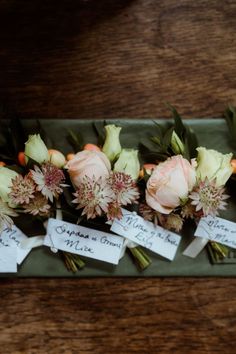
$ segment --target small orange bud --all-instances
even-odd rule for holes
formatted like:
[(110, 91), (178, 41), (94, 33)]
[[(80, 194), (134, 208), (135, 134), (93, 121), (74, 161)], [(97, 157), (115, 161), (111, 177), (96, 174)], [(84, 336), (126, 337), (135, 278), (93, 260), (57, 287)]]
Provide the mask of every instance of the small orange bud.
[(141, 169), (139, 172), (139, 178), (143, 178), (144, 176), (144, 169)]
[(101, 151), (101, 150), (97, 145), (91, 143), (85, 144), (84, 148), (83, 149), (83, 150), (96, 151)]
[(21, 151), (21, 152), (18, 153), (18, 161), (21, 166), (25, 166), (26, 165), (25, 154), (25, 153)]
[(233, 174), (236, 174), (236, 159), (232, 159), (231, 161), (231, 165), (233, 168)]
[(5, 162), (1, 161), (0, 161), (0, 167), (2, 167), (6, 165)]
[(68, 161), (72, 160), (75, 156), (75, 154), (73, 153), (68, 153), (66, 157), (67, 161)]

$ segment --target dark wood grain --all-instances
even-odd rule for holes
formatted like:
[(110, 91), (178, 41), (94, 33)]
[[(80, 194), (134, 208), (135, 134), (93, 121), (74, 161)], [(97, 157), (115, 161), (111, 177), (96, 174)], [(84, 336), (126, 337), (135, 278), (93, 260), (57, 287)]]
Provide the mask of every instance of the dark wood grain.
[(232, 0), (197, 0), (167, 0), (163, 1), (149, 0), (76, 0), (49, 1), (33, 0), (0, 0), (0, 58), (1, 76), (0, 95), (2, 104), (10, 111), (20, 113), (23, 117), (92, 118), (129, 117), (133, 118), (152, 117), (165, 117), (169, 115), (164, 103), (168, 101), (175, 105), (187, 117), (221, 116), (227, 103), (235, 103), (236, 89), (236, 20), (236, 2)]
[(50, 280), (36, 280), (32, 279), (14, 281), (10, 280), (2, 281), (0, 287), (2, 309), (0, 315), (1, 323), (0, 327), (1, 347), (2, 353), (97, 353), (101, 354), (106, 353), (184, 353), (188, 354), (197, 353), (234, 353), (236, 342), (236, 319), (235, 279), (189, 279), (100, 279), (78, 280), (64, 279)]
[[(2, 116), (11, 116), (15, 114), (28, 118), (106, 118), (115, 117), (144, 118), (169, 117), (164, 104), (167, 100), (174, 105), (187, 117), (221, 116), (226, 103), (236, 103), (236, 2), (232, 0), (198, 0), (167, 0), (163, 1), (151, 0), (69, 0), (55, 1), (0, 0), (0, 100)], [(99, 353), (155, 353), (185, 353), (190, 354), (234, 353), (236, 342), (236, 320), (235, 279), (141, 279), (18, 279), (0, 280), (1, 303), (0, 320), (0, 352), (5, 354), (24, 353), (37, 354), (44, 353)]]

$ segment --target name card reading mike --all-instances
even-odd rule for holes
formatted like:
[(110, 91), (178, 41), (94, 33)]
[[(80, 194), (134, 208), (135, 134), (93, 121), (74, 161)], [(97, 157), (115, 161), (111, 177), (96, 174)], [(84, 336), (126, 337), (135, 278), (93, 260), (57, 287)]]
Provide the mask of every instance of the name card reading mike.
[(5, 246), (1, 245), (0, 248), (0, 273), (16, 273), (17, 271), (17, 248), (15, 247)]
[(47, 230), (47, 234), (44, 241), (44, 245), (80, 255), (92, 258), (114, 264), (118, 264), (124, 240), (123, 238), (118, 236), (77, 225), (56, 219), (49, 219)]
[(0, 234), (0, 246), (4, 246), (2, 247), (8, 246), (11, 248), (16, 248), (17, 252), (17, 259), (16, 257), (17, 264), (21, 264), (26, 257), (29, 253), (31, 249), (25, 249), (21, 248), (21, 242), (28, 239), (28, 237), (18, 228), (14, 225), (13, 224), (12, 228), (4, 228), (2, 232)]
[(180, 242), (181, 238), (180, 236), (148, 221), (139, 216), (135, 213), (130, 212), (124, 209), (122, 209), (123, 216), (121, 220), (115, 219), (111, 227), (111, 231), (128, 239), (170, 260), (174, 259), (178, 246)]
[(220, 243), (232, 248), (236, 248), (236, 223), (217, 217), (216, 217), (209, 216), (201, 218), (201, 219), (196, 230), (194, 235), (203, 238)]

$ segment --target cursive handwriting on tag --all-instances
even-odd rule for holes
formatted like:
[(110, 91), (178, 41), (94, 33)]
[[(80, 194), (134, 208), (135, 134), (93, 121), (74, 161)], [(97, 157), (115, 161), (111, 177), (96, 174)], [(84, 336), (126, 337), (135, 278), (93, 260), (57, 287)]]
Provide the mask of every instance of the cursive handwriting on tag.
[(139, 216), (135, 213), (130, 212), (124, 209), (122, 209), (123, 218), (119, 220), (115, 219), (110, 230), (117, 234), (123, 236), (140, 245), (170, 260), (173, 260), (180, 242), (181, 238), (180, 236), (148, 221)]
[(16, 247), (17, 251), (17, 263), (20, 265), (29, 253), (31, 249), (25, 249), (21, 248), (21, 243), (22, 241), (27, 239), (27, 236), (18, 228), (14, 225), (13, 224), (12, 228), (8, 228), (6, 227), (0, 234), (0, 246), (5, 246)]
[(201, 218), (201, 219), (196, 230), (194, 235), (200, 237), (208, 239), (225, 245), (232, 248), (236, 248), (236, 223), (217, 217), (208, 216)]
[(114, 264), (118, 264), (124, 240), (122, 237), (104, 232), (95, 230), (56, 219), (49, 219), (47, 230), (47, 235), (44, 241), (44, 245), (65, 251), (77, 254), (96, 259)]

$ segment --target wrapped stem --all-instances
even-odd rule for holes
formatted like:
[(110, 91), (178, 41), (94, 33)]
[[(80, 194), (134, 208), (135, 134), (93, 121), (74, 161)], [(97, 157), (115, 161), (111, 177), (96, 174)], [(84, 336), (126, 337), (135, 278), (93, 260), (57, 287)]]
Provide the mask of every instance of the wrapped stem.
[(210, 242), (208, 243), (208, 247), (210, 254), (210, 258), (211, 256), (212, 260), (217, 262), (223, 259), (228, 256), (229, 251), (228, 247), (223, 245), (216, 242)]
[(131, 254), (134, 259), (135, 263), (138, 265), (139, 269), (143, 271), (144, 270), (148, 267), (151, 263), (152, 262), (150, 258), (140, 246), (135, 246), (137, 247), (129, 248), (129, 250)]
[(84, 268), (85, 264), (85, 262), (77, 255), (67, 252), (62, 252), (64, 262), (68, 270), (74, 272), (72, 273), (76, 273), (78, 270), (82, 270)]

